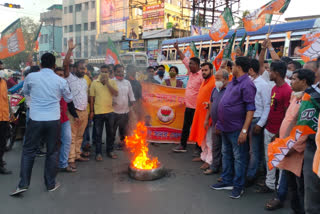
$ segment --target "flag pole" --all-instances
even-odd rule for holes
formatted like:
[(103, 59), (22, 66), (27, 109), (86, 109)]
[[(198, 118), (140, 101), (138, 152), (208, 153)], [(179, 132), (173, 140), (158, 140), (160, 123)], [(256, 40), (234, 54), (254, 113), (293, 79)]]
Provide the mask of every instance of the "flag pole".
[(281, 16), (280, 14), (278, 17), (278, 18), (272, 28), (270, 32), (270, 35), (272, 33), (275, 26), (279, 20)]

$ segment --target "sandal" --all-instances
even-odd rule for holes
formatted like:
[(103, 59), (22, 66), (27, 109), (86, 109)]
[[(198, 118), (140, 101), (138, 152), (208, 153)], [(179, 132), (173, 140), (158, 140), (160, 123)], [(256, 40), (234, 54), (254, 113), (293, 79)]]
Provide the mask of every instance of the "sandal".
[(255, 190), (254, 192), (259, 193), (271, 193), (275, 191), (271, 189), (265, 185), (263, 186), (258, 186)]
[(274, 198), (270, 200), (265, 204), (265, 209), (269, 211), (271, 211), (282, 208), (283, 207), (283, 203), (277, 198)]

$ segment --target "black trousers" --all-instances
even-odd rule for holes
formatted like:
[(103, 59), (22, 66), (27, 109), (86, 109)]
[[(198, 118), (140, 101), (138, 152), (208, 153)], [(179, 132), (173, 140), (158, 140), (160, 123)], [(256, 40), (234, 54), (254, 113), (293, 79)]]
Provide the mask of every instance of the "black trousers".
[(120, 139), (122, 141), (124, 140), (126, 135), (127, 135), (128, 123), (129, 117), (128, 113), (122, 114), (120, 114), (114, 113), (114, 124), (113, 128), (114, 132), (114, 135), (116, 135), (116, 131), (119, 127), (119, 131)]
[(32, 170), (37, 151), (40, 145), (40, 141), (43, 140), (47, 145), (47, 153), (45, 163), (44, 178), (47, 189), (51, 189), (55, 187), (55, 179), (57, 174), (58, 158), (58, 147), (60, 128), (60, 120), (50, 121), (34, 121), (29, 119), (26, 131), (25, 137), (25, 141), (23, 147), (21, 162), (20, 177), (19, 188), (28, 187), (30, 184)]
[(318, 214), (320, 210), (320, 178), (313, 172), (312, 168), (313, 164), (313, 160), (316, 149), (316, 146), (314, 138), (309, 137), (307, 141), (307, 143), (304, 154), (304, 163), (303, 167), (304, 181), (304, 186), (305, 196), (304, 200), (305, 212), (307, 214)]
[(181, 145), (185, 148), (186, 148), (188, 139), (189, 138), (190, 130), (192, 124), (195, 111), (195, 109), (190, 108), (186, 108), (184, 114), (184, 122), (181, 137)]
[(289, 171), (285, 171), (288, 185), (288, 192), (291, 198), (291, 207), (295, 214), (303, 214), (305, 213), (304, 208), (304, 182), (303, 175), (300, 176), (302, 177), (298, 177), (293, 173)]
[(5, 152), (6, 146), (6, 141), (9, 130), (8, 125), (9, 127), (9, 122), (5, 121), (0, 121), (0, 167), (4, 166), (3, 165), (3, 156)]
[(101, 154), (102, 154), (102, 135), (104, 126), (105, 124), (106, 130), (106, 152), (109, 153), (113, 151), (114, 143), (114, 132), (113, 128), (114, 122), (114, 114), (112, 111), (111, 113), (103, 114), (98, 114), (94, 115), (94, 119), (96, 134), (96, 155)]

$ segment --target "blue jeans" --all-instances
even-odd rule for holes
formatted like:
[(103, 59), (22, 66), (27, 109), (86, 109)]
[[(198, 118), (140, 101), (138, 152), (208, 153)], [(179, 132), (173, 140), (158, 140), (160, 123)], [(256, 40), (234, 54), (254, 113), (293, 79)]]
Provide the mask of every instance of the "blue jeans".
[(236, 188), (243, 189), (244, 183), (245, 183), (247, 163), (248, 161), (248, 142), (238, 145), (238, 138), (240, 134), (240, 131), (236, 131), (234, 132), (222, 132), (222, 161), (223, 171), (221, 176), (222, 178), (222, 182), (227, 185), (232, 185)]
[(59, 159), (59, 168), (66, 168), (68, 165), (68, 159), (70, 150), (71, 140), (71, 128), (70, 121), (67, 121), (61, 124), (61, 134), (60, 138), (61, 142), (60, 152)]
[(287, 175), (285, 170), (281, 170), (280, 173), (279, 178), (279, 182), (277, 192), (277, 196), (280, 201), (283, 202), (285, 201), (287, 195), (288, 189)]
[(94, 115), (94, 120), (96, 132), (96, 155), (101, 154), (102, 154), (102, 135), (104, 126), (105, 124), (106, 130), (106, 142), (107, 146), (106, 151), (108, 153), (112, 152), (114, 147), (114, 134), (113, 130), (114, 120), (114, 114), (112, 111), (111, 113), (103, 114), (98, 114)]
[(47, 144), (47, 151), (45, 163), (44, 178), (47, 189), (51, 189), (55, 187), (55, 180), (57, 172), (58, 158), (58, 146), (57, 144), (59, 136), (60, 128), (60, 120), (50, 121), (34, 121), (31, 119), (29, 119), (26, 131), (21, 160), (20, 181), (18, 187), (22, 188), (30, 185), (32, 170), (37, 151), (40, 145), (40, 140), (38, 139), (43, 139)]
[(255, 177), (260, 164), (261, 158), (261, 146), (263, 143), (263, 132), (257, 135), (253, 133), (253, 130), (257, 123), (260, 119), (260, 117), (255, 117), (257, 118), (253, 118), (250, 128), (249, 135), (250, 154), (250, 158), (247, 173), (247, 178), (250, 179), (254, 179)]

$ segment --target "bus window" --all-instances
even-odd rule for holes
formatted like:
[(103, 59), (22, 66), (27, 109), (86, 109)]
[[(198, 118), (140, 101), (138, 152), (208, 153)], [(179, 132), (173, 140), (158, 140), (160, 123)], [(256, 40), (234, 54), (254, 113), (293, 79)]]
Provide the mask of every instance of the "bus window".
[(131, 55), (122, 55), (121, 57), (123, 64), (127, 65), (130, 64), (134, 64), (133, 56)]
[(143, 55), (136, 55), (135, 58), (136, 62), (136, 66), (147, 66), (148, 64), (147, 57)]

